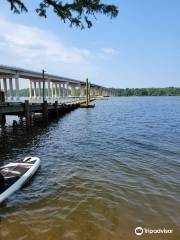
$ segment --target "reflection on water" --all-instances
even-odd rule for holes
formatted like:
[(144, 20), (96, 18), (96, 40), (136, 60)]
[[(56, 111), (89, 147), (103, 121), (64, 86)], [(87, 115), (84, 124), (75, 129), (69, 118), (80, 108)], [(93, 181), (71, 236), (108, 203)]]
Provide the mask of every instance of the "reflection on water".
[[(134, 228), (138, 226), (149, 228), (163, 228), (174, 229), (174, 233), (168, 236), (156, 235), (154, 239), (179, 239), (180, 215), (180, 192), (179, 188), (180, 178), (179, 172), (180, 166), (180, 97), (130, 97), (128, 98), (113, 98), (108, 101), (97, 101), (95, 109), (78, 109), (51, 123), (47, 126), (43, 125), (36, 125), (30, 131), (21, 126), (14, 130), (7, 128), (0, 133), (0, 159), (2, 165), (12, 160), (17, 161), (28, 155), (38, 155), (42, 161), (41, 167), (37, 175), (20, 191), (9, 198), (7, 202), (0, 207), (0, 240), (43, 239), (103, 240), (136, 239)], [(140, 239), (152, 239), (151, 236), (143, 235)]]

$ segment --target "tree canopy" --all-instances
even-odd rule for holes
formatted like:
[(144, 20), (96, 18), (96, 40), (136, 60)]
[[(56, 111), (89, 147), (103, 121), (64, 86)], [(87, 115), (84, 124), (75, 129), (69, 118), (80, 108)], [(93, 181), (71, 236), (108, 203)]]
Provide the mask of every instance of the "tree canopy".
[[(76, 0), (70, 1), (66, 0), (60, 1), (62, 0), (39, 0), (39, 3), (36, 9), (35, 9), (37, 13), (40, 17), (47, 17), (47, 11), (50, 7), (54, 12), (64, 23), (68, 23), (71, 27), (74, 26), (79, 27), (82, 29), (86, 27), (88, 28), (92, 27), (92, 17), (96, 19), (96, 15), (99, 14), (103, 14), (111, 18), (111, 19), (117, 16), (118, 14), (118, 10), (117, 6), (110, 4), (106, 4), (104, 3), (100, 0)], [(23, 12), (28, 12), (28, 9), (26, 5), (23, 0), (7, 0), (10, 4), (10, 8), (14, 13), (19, 14)]]
[(174, 87), (168, 87), (164, 88), (133, 88), (119, 89), (115, 89), (118, 91), (118, 95), (121, 96), (180, 96), (180, 88)]

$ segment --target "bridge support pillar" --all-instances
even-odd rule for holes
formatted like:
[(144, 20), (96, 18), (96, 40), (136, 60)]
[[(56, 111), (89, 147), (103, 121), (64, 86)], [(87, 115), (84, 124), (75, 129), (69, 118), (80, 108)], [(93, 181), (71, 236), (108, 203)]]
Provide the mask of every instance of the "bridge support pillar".
[(19, 100), (19, 77), (17, 74), (15, 77), (15, 81), (16, 95), (16, 100)]
[(54, 84), (55, 83), (51, 82), (51, 97), (54, 98)]
[(5, 78), (3, 78), (3, 84), (5, 96), (5, 99), (6, 101), (8, 96), (7, 95), (7, 79)]
[(48, 99), (52, 98), (51, 97), (51, 93), (50, 80), (48, 80)]
[(72, 97), (76, 96), (76, 91), (75, 86), (71, 85), (71, 96), (74, 96)]
[(68, 98), (69, 94), (69, 83), (66, 83), (66, 95)]
[(90, 96), (94, 96), (94, 91), (92, 87), (91, 86), (90, 92)]
[(63, 82), (62, 87), (62, 97), (65, 97), (65, 84)]
[(29, 80), (29, 98), (32, 99), (32, 82), (33, 81)]
[(13, 100), (13, 94), (14, 96), (13, 91), (13, 83), (12, 78), (9, 78), (9, 85), (10, 95), (10, 99)]
[(40, 100), (41, 98), (41, 82), (39, 80), (38, 85), (38, 96)]
[(37, 97), (37, 94), (36, 81), (34, 81), (34, 99), (38, 98)]
[(59, 92), (59, 96), (57, 97), (61, 98), (62, 95), (61, 90), (61, 83), (58, 84), (59, 88), (58, 86)]
[(85, 88), (82, 86), (80, 86), (80, 97), (84, 97), (85, 95)]
[(98, 88), (96, 88), (95, 91), (95, 96), (98, 96)]
[(63, 97), (63, 84), (60, 83), (59, 86), (59, 98)]
[(57, 98), (57, 91), (58, 91), (57, 87), (57, 83), (53, 84), (55, 85), (55, 98)]

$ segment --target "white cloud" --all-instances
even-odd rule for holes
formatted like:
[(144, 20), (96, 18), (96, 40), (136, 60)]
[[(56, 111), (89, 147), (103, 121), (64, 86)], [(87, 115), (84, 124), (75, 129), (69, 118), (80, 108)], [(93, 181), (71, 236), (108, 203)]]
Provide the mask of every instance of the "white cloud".
[(94, 49), (91, 52), (89, 49), (72, 46), (66, 43), (58, 36), (48, 30), (43, 30), (37, 27), (28, 26), (10, 21), (4, 18), (0, 17), (0, 64), (15, 66), (40, 71), (44, 68), (49, 73), (83, 80), (88, 77), (92, 82), (103, 85), (108, 77), (104, 75), (104, 64), (118, 54), (117, 50), (113, 48)]
[(82, 69), (84, 69), (84, 73), (88, 74), (87, 73), (90, 68), (93, 68), (88, 60), (91, 55), (90, 51), (87, 49), (83, 49), (72, 46), (68, 46), (61, 41), (56, 35), (48, 31), (42, 30), (36, 27), (32, 27), (26, 26), (8, 21), (4, 19), (0, 18), (0, 63), (3, 64), (14, 65), (22, 67), (26, 67), (36, 69), (46, 68), (53, 73), (66, 74), (70, 72), (73, 73), (68, 77), (74, 76), (78, 76), (78, 71), (82, 73)]
[(102, 51), (103, 54), (111, 56), (118, 55), (119, 53), (119, 51), (113, 48), (103, 48)]
[(105, 60), (111, 60), (111, 59), (119, 54), (119, 51), (116, 49), (109, 47), (105, 47), (107, 48), (102, 48), (98, 55), (100, 59)]

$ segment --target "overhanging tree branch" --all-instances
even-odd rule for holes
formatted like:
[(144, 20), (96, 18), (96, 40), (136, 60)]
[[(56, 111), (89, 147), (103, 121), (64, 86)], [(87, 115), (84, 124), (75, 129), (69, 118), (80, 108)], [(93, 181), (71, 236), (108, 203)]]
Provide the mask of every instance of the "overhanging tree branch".
[(12, 11), (17, 14), (20, 14), (22, 12), (27, 12), (28, 11), (26, 7), (22, 1), (20, 0), (6, 0), (10, 3), (10, 7), (11, 11)]
[[(90, 28), (91, 26), (92, 28), (92, 19), (89, 18), (92, 17), (96, 19), (96, 15), (99, 14), (103, 14), (111, 18), (111, 19), (117, 16), (118, 14), (118, 10), (117, 6), (109, 4), (105, 4), (100, 0), (76, 0), (69, 2), (71, 1), (49, 0), (40, 0), (39, 6), (36, 9), (37, 14), (41, 17), (47, 17), (47, 12), (48, 8), (51, 8), (54, 12), (64, 23), (68, 23), (71, 27), (74, 26), (79, 27), (82, 29), (86, 27)], [(14, 13), (18, 13), (19, 14), (23, 12), (27, 12), (28, 10), (24, 3), (23, 4), (23, 0), (7, 0), (10, 4), (10, 8)]]

